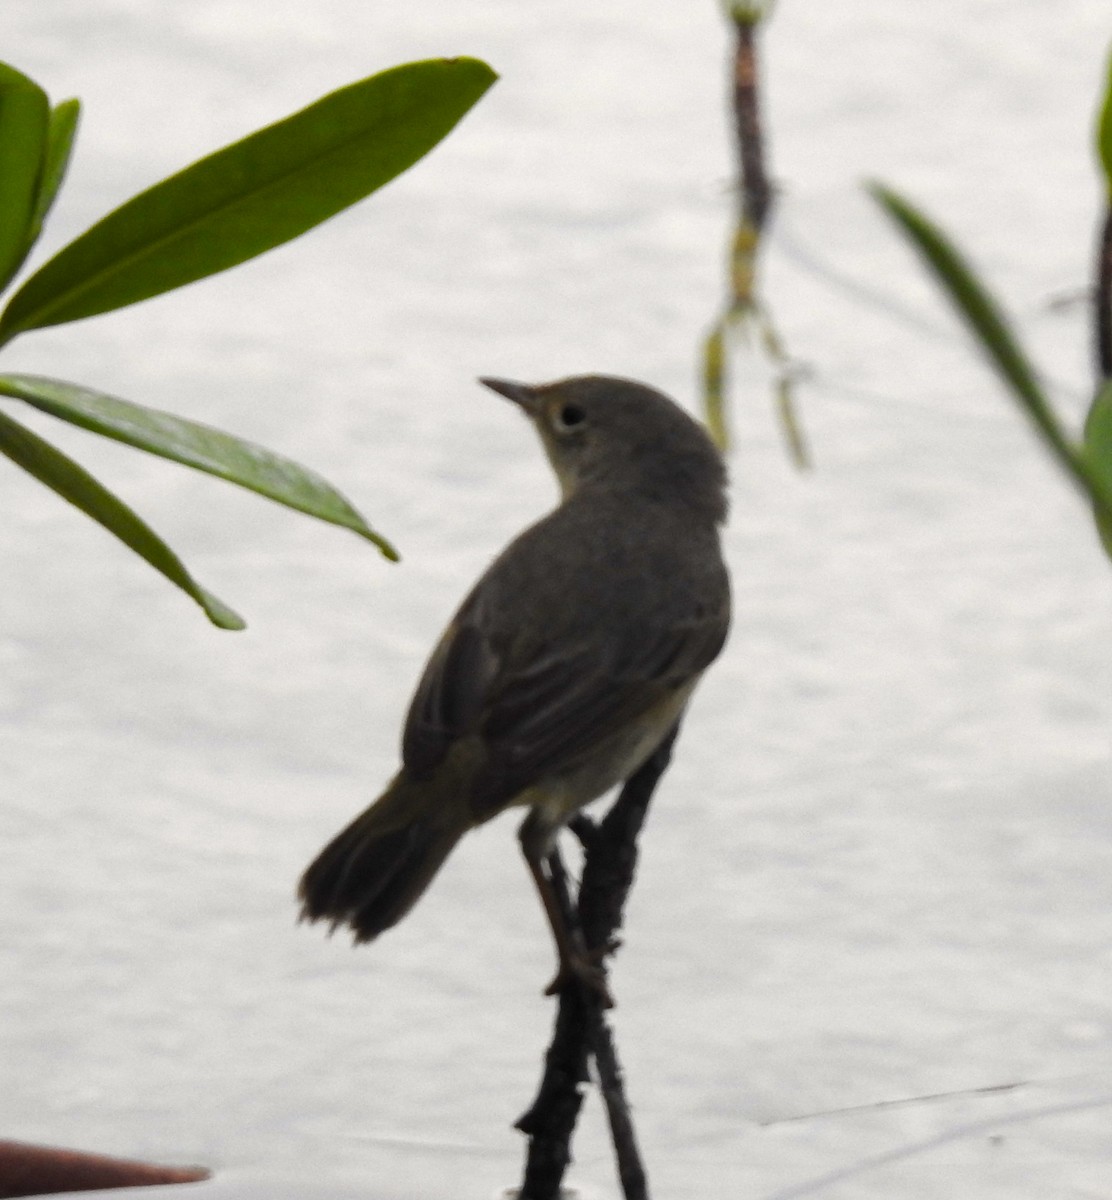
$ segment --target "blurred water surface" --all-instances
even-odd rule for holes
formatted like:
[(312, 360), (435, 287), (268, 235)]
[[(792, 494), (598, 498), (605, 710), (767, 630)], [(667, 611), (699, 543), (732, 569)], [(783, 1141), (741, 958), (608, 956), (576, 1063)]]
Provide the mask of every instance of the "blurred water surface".
[[(120, 491), (251, 624), (246, 634), (219, 633), (181, 595), (30, 480), (3, 470), (0, 539), (0, 1012), (0, 1128), (6, 1136), (214, 1165), (213, 1193), (487, 1197), (516, 1180), (521, 1151), (509, 1126), (530, 1099), (549, 1022), (550, 947), (506, 818), (469, 837), (410, 920), (369, 949), (294, 926), (293, 886), (304, 863), (394, 770), (399, 719), (428, 647), (470, 581), (509, 537), (552, 502), (555, 491), (525, 423), (472, 382), (482, 372), (537, 381), (586, 370), (636, 375), (696, 406), (696, 348), (722, 292), (731, 164), (725, 103), (726, 31), (715, 5), (596, 0), (541, 7), (468, 0), (435, 11), (394, 2), (217, 0), (5, 0), (4, 58), (86, 109), (75, 164), (41, 251), (46, 255), (114, 204), (196, 156), (376, 69), (437, 53), (484, 56), (503, 79), (440, 149), (372, 200), (256, 264), (128, 311), (25, 337), (5, 353), (8, 368), (51, 373), (218, 424), (300, 458), (336, 481), (404, 553), (394, 568), (352, 537), (66, 427), (29, 419)], [(1112, 25), (1105, 0), (813, 5), (782, 1), (764, 39), (770, 150), (781, 192), (762, 282), (789, 348), (811, 367), (800, 398), (818, 469), (802, 477), (787, 466), (759, 367), (736, 379), (730, 557), (736, 585), (736, 632), (701, 691), (652, 818), (615, 983), (617, 1028), (655, 1191), (663, 1196), (1039, 1198), (1104, 1194), (1112, 1084), (1112, 818), (1109, 773), (1112, 579), (1077, 500), (1055, 473), (858, 184), (872, 175), (904, 188), (950, 225), (1013, 304), (1068, 413), (1080, 414), (1091, 382), (1085, 309), (1046, 303), (1088, 283), (1099, 194), (1089, 133)], [(571, 1180), (588, 1198), (616, 1195), (599, 1110), (586, 1111)], [(888, 1101), (1027, 1081), (1013, 1090), (872, 1109)]]

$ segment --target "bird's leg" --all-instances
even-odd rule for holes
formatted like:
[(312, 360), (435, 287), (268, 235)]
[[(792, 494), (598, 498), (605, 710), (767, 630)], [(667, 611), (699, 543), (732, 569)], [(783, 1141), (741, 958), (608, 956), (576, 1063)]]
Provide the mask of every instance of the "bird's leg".
[(611, 947), (605, 946), (592, 951), (586, 947), (580, 929), (570, 927), (553, 878), (545, 866), (553, 847), (555, 831), (536, 810), (532, 809), (521, 826), (518, 834), (523, 853), (539, 895), (555, 941), (559, 960), (557, 974), (545, 990), (546, 995), (556, 994), (575, 981), (597, 993), (604, 1007), (612, 1007), (614, 1002), (608, 990), (601, 960)]

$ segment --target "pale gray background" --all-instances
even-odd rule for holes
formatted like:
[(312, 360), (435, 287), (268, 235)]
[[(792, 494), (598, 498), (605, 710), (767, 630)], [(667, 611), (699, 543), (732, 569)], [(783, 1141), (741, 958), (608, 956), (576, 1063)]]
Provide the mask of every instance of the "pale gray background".
[[(299, 457), (337, 482), (404, 552), (395, 568), (358, 541), (211, 481), (55, 424), (33, 420), (138, 506), (208, 586), (248, 616), (248, 633), (221, 633), (142, 564), (14, 469), (0, 470), (0, 775), (0, 1135), (215, 1166), (211, 1195), (491, 1196), (517, 1179), (521, 1148), (508, 1126), (531, 1097), (552, 1008), (539, 994), (553, 955), (507, 817), (467, 840), (411, 920), (370, 949), (294, 926), (293, 884), (307, 860), (394, 769), (399, 719), (426, 650), (466, 586), (507, 538), (551, 503), (555, 490), (524, 422), (472, 382), (482, 372), (536, 380), (587, 370), (635, 374), (695, 405), (696, 345), (722, 292), (731, 160), (725, 100), (727, 30), (712, 0), (573, 0), (560, 6), (465, 0), (447, 6), (295, 0), (4, 0), (4, 58), (87, 106), (76, 161), (41, 254), (159, 176), (338, 85), (403, 60), (458, 52), (486, 57), (504, 78), (441, 149), (378, 197), (259, 263), (135, 309), (21, 339), (2, 360), (204, 419)], [(1047, 302), (1088, 284), (1099, 195), (1089, 134), (1112, 26), (1107, 0), (941, 0), (931, 5), (782, 1), (764, 43), (771, 163), (783, 188), (763, 282), (786, 341), (813, 370), (800, 398), (819, 469), (803, 478), (787, 466), (759, 364), (737, 379), (731, 562), (736, 584), (736, 633), (702, 690), (652, 820), (616, 981), (617, 1028), (658, 1197), (1024, 1200), (1105, 1197), (1112, 1172), (1112, 812), (1109, 782), (1112, 578), (1077, 499), (1055, 472), (858, 183), (875, 175), (906, 189), (952, 228), (1010, 302), (1073, 419), (1091, 387), (1087, 310)], [(589, 1106), (571, 1180), (587, 1198), (616, 1195), (599, 1109)], [(1023, 1081), (1014, 1091), (822, 1116), (828, 1110)]]

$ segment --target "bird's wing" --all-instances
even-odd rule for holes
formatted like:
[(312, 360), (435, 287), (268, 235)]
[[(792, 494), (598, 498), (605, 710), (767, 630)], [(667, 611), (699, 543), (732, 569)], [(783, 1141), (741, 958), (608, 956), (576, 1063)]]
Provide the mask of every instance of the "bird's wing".
[(600, 653), (596, 647), (581, 647), (569, 652), (551, 648), (500, 682), (481, 724), (488, 755), (473, 801), (478, 808), (496, 807), (531, 784), (574, 767), (601, 745), (695, 679), (720, 651), (728, 629), (723, 614), (698, 615), (661, 629), (655, 637), (628, 638)]
[(477, 814), (495, 811), (520, 791), (543, 778), (574, 767), (600, 745), (694, 679), (717, 655), (726, 637), (728, 617), (725, 607), (718, 611), (696, 610), (655, 630), (629, 629), (602, 649), (590, 639), (561, 636), (532, 645), (527, 654), (497, 648), (478, 607), (466, 604), (434, 650), (413, 698), (403, 734), (403, 760), (409, 773), (422, 777), (436, 770), (456, 738), (477, 734), (482, 740), (484, 762), (470, 798)]
[(426, 665), (409, 708), (402, 737), (402, 758), (407, 771), (417, 778), (425, 777), (435, 771), (456, 739), (470, 732), (476, 732), (494, 680), (497, 676), (499, 663), (488, 638), (477, 623), (464, 619), (461, 615), (449, 625)]

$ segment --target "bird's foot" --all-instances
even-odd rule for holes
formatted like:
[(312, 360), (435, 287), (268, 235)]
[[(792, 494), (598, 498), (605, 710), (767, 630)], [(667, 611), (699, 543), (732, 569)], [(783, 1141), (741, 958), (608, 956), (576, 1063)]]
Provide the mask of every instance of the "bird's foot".
[(569, 987), (578, 986), (597, 997), (603, 1008), (615, 1007), (615, 1002), (609, 990), (604, 958), (618, 948), (618, 940), (612, 940), (592, 950), (577, 950), (562, 958), (555, 976), (543, 993), (547, 996), (557, 995)]

